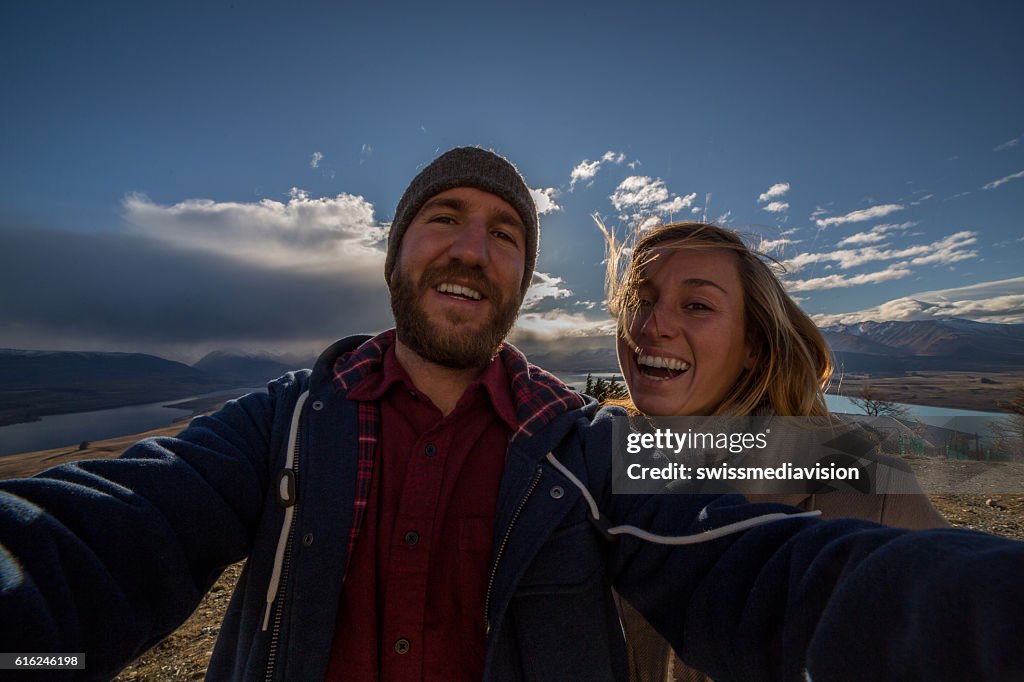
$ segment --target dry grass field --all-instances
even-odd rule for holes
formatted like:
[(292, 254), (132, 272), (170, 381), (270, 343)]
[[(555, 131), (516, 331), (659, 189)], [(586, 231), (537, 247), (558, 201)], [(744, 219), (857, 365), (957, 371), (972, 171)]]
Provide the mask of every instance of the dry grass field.
[(1012, 401), (1018, 389), (1024, 385), (1024, 376), (1019, 372), (958, 372), (914, 371), (898, 376), (868, 376), (854, 373), (841, 375), (837, 372), (832, 379), (830, 392), (852, 397), (859, 395), (863, 385), (870, 385), (880, 396), (891, 401), (956, 409), (987, 411), (1001, 411), (1001, 405)]

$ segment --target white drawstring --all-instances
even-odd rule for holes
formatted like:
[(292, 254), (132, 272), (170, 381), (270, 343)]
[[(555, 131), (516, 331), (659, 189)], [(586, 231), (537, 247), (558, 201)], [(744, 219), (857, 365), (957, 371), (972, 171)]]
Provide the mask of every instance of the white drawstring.
[[(709, 541), (757, 526), (788, 518), (811, 517), (820, 516), (820, 510), (789, 514), (781, 512), (776, 512), (753, 517), (705, 531), (697, 534), (678, 536), (665, 536), (654, 534), (631, 525), (611, 526), (603, 531), (609, 535), (629, 534), (649, 542), (667, 545), (679, 545), (696, 544)], [(586, 486), (570, 471), (557, 460), (553, 453), (549, 453), (546, 459), (579, 489), (588, 505), (592, 519), (600, 527), (602, 523), (601, 513), (595, 501)], [(706, 517), (706, 509), (701, 512), (701, 517)]]
[[(294, 507), (294, 497), (285, 509), (283, 522), (275, 555), (274, 563), (266, 598), (265, 614), (262, 626), (263, 631), (268, 630), (270, 614), (279, 587), (285, 551), (293, 519), (295, 506)], [(292, 417), (286, 454), (285, 471), (291, 471), (294, 465), (295, 451), (302, 408), (309, 395), (308, 389), (299, 396)], [(282, 491), (278, 489), (277, 494), (280, 499), (284, 499)]]

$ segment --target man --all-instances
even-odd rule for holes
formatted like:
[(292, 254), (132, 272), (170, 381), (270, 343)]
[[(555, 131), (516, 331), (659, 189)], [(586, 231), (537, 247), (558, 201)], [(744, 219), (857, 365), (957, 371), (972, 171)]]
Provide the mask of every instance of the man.
[[(944, 530), (914, 535), (861, 522), (818, 523), (777, 505), (748, 505), (740, 496), (614, 496), (610, 489), (611, 412), (595, 416), (596, 407), (502, 343), (532, 278), (538, 240), (537, 214), (526, 184), (511, 163), (491, 152), (461, 147), (441, 155), (415, 178), (398, 204), (385, 264), (397, 329), (377, 336), (344, 339), (325, 351), (311, 372), (288, 373), (263, 392), (231, 401), (215, 416), (196, 419), (179, 437), (142, 441), (118, 459), (72, 464), (0, 488), (0, 650), (86, 652), (86, 677), (105, 678), (182, 622), (227, 564), (249, 557), (222, 625), (208, 679), (392, 679), (593, 680), (626, 678), (626, 652), (610, 593), (613, 584), (693, 663), (720, 679), (872, 679), (884, 675), (994, 677), (1021, 670), (1021, 652), (1006, 646), (1020, 623), (1022, 545), (981, 535)], [(993, 625), (977, 636), (965, 635), (958, 612), (983, 607)], [(878, 610), (892, 609), (896, 642), (871, 630)], [(980, 583), (958, 592), (947, 588), (971, 572)]]

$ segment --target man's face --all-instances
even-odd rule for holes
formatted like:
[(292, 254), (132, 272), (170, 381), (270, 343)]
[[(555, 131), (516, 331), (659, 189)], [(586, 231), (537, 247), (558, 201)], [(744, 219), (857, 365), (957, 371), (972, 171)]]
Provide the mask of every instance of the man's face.
[(402, 239), (397, 262), (390, 283), (392, 307), (399, 341), (428, 361), (450, 368), (464, 369), (482, 367), (490, 361), (515, 321), (521, 301), (520, 288), (525, 270), (525, 229), (520, 217), (510, 204), (493, 194), (472, 188), (456, 188), (436, 195), (427, 201), (411, 222)]

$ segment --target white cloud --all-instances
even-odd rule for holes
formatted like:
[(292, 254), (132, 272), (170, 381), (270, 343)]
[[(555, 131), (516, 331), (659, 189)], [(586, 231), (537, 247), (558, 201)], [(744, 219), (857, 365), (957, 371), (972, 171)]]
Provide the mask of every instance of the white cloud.
[(640, 208), (649, 208), (657, 204), (668, 201), (669, 193), (662, 179), (653, 180), (647, 176), (631, 176), (622, 181), (610, 197), (611, 202), (617, 210), (621, 211), (625, 209)]
[(615, 334), (615, 321), (608, 318), (593, 320), (578, 312), (571, 312), (561, 309), (557, 309), (541, 313), (535, 312), (527, 312), (519, 315), (513, 335), (517, 332), (531, 334), (541, 338), (550, 339), (564, 337), (599, 336)]
[(535, 308), (544, 301), (549, 299), (555, 300), (571, 296), (574, 292), (562, 286), (565, 281), (559, 277), (545, 273), (535, 271), (533, 280), (525, 295), (522, 306), (522, 311), (528, 311)]
[(1016, 173), (1012, 174), (986, 184), (981, 188), (984, 190), (990, 190), (998, 187), (1012, 180), (1024, 177), (1024, 170)]
[(626, 158), (624, 153), (619, 153), (609, 150), (602, 155), (601, 159), (594, 161), (584, 160), (571, 171), (570, 178), (570, 193), (578, 182), (592, 179), (596, 175), (603, 163), (621, 164)]
[(691, 214), (695, 215), (701, 213), (703, 207), (695, 206), (691, 208)]
[(1000, 144), (992, 149), (996, 152), (1004, 151), (1011, 148), (1016, 146), (1020, 143), (1021, 137), (1019, 136)]
[(969, 231), (961, 231), (929, 244), (914, 245), (906, 248), (884, 250), (874, 246), (852, 249), (842, 249), (831, 252), (803, 253), (783, 263), (789, 272), (796, 272), (809, 264), (825, 262), (835, 262), (843, 270), (860, 266), (870, 262), (911, 258), (908, 265), (918, 265), (956, 262), (977, 257), (977, 251), (965, 248), (977, 242), (976, 233)]
[(558, 211), (562, 209), (554, 200), (560, 194), (556, 188), (542, 188), (534, 189), (530, 188), (530, 193), (537, 207), (538, 213), (542, 215)]
[(851, 212), (846, 215), (822, 219), (816, 219), (815, 222), (819, 228), (826, 228), (835, 225), (866, 221), (882, 217), (898, 211), (903, 210), (904, 206), (897, 204), (886, 204), (872, 207)]
[(310, 166), (315, 169), (319, 167), (320, 162), (323, 158), (323, 154), (318, 151), (312, 154), (310, 161)]
[(691, 208), (697, 196), (695, 192), (684, 196), (671, 195), (663, 180), (651, 178), (647, 176), (630, 176), (621, 182), (609, 198), (617, 211), (632, 211), (632, 214), (623, 213), (619, 218), (623, 220), (631, 220), (647, 227), (660, 223), (660, 217), (682, 212), (685, 208)]
[(804, 280), (789, 280), (784, 283), (788, 291), (796, 292), (845, 288), (888, 281), (908, 276), (913, 272), (903, 263), (897, 263), (890, 266), (884, 270), (856, 275), (832, 275)]
[(643, 219), (636, 227), (637, 231), (642, 232), (652, 229), (662, 224), (661, 216), (653, 215)]
[(656, 209), (659, 213), (666, 214), (670, 214), (680, 212), (691, 206), (696, 197), (696, 193), (692, 193), (683, 197), (676, 196), (667, 202), (658, 205)]
[(786, 246), (791, 244), (800, 243), (800, 240), (794, 240), (784, 237), (772, 240), (764, 239), (763, 236), (756, 247), (757, 251), (764, 254), (769, 254), (773, 251), (781, 251)]
[(783, 197), (790, 189), (791, 185), (787, 182), (773, 184), (766, 192), (759, 195), (758, 202), (762, 203)]
[(836, 246), (845, 246), (867, 244), (874, 244), (883, 241), (888, 238), (884, 233), (878, 232), (873, 230), (868, 232), (854, 234), (838, 242)]
[(774, 213), (780, 213), (788, 211), (790, 205), (786, 202), (775, 201), (770, 203), (763, 207), (762, 206), (763, 210)]
[(996, 323), (1024, 323), (1024, 276), (1009, 279), (986, 282), (950, 289), (918, 293), (895, 299), (871, 308), (845, 313), (812, 316), (817, 325), (854, 324), (867, 321), (920, 320), (950, 316)]
[(966, 246), (977, 242), (976, 233), (969, 231), (961, 231), (925, 246), (906, 249), (898, 253), (897, 257), (909, 256), (911, 250), (919, 250), (920, 254), (909, 261), (913, 265), (938, 264), (949, 264), (977, 257), (977, 250), (963, 250)]
[(584, 160), (571, 171), (570, 192), (573, 189), (577, 182), (590, 179), (594, 177), (598, 171), (601, 165), (601, 161), (592, 161)]
[(344, 193), (333, 197), (313, 198), (304, 190), (293, 188), (287, 203), (266, 199), (255, 203), (219, 202), (207, 199), (190, 199), (171, 205), (161, 205), (140, 194), (129, 195), (123, 201), (124, 217), (136, 232), (175, 246), (272, 267), (327, 268), (346, 268), (379, 274), (385, 254), (381, 243), (386, 232), (374, 219), (374, 206), (362, 197)]
[(888, 238), (888, 233), (895, 231), (904, 231), (918, 223), (909, 221), (898, 224), (881, 224), (874, 227), (867, 232), (858, 233), (848, 236), (837, 243), (837, 246), (846, 246), (864, 244), (874, 244), (883, 241)]
[(365, 143), (361, 145), (361, 149), (360, 153), (367, 156), (373, 153), (373, 147), (370, 145)]
[(731, 222), (732, 218), (732, 211), (728, 209), (725, 213), (719, 216), (714, 220), (714, 224), (722, 226), (726, 225)]

